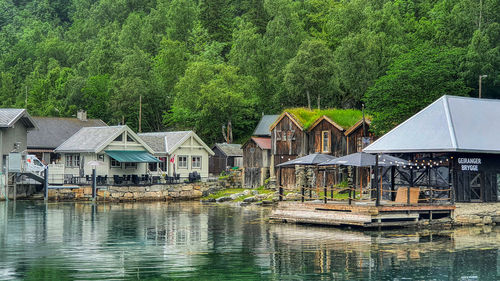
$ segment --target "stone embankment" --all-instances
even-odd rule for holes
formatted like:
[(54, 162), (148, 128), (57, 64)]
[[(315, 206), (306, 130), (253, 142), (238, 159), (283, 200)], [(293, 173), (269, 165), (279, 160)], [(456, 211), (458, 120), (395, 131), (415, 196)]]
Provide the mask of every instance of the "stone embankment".
[(474, 225), (478, 226), (485, 225), (495, 225), (500, 224), (500, 201), (495, 203), (457, 203), (453, 218), (453, 224), (457, 226), (470, 226)]
[[(196, 200), (226, 187), (218, 182), (201, 182), (197, 183), (164, 185), (138, 186), (111, 186), (104, 188), (100, 188), (97, 193), (96, 201), (124, 202), (122, 201), (156, 201), (179, 200)], [(89, 186), (84, 186), (77, 188), (64, 188), (50, 189), (48, 193), (48, 200), (67, 201), (83, 201), (92, 200), (92, 188)]]

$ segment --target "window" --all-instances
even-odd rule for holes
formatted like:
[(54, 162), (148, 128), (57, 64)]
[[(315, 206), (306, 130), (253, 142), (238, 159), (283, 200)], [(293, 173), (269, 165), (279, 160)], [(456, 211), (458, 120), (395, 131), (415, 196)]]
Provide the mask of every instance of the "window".
[(202, 158), (201, 156), (192, 156), (192, 167), (193, 169), (197, 168), (195, 169), (199, 169), (201, 168)]
[(127, 142), (135, 142), (132, 137), (128, 134), (127, 135)]
[(178, 156), (178, 167), (181, 168), (186, 168), (186, 169), (188, 168), (188, 164), (187, 161), (188, 157), (186, 156)]
[(118, 161), (112, 158), (110, 158), (111, 160), (111, 167), (114, 168), (121, 168), (121, 163)]
[(79, 167), (80, 165), (80, 155), (78, 154), (66, 154), (65, 157), (65, 166), (68, 167)]
[(330, 152), (330, 132), (328, 131), (322, 131), (322, 151), (323, 153), (327, 153)]
[(120, 134), (117, 138), (116, 137), (114, 141), (117, 142), (122, 142), (123, 140), (123, 134)]
[(135, 163), (130, 162), (126, 162), (125, 164), (125, 168), (131, 168), (136, 169), (137, 167), (137, 163), (133, 162)]
[(287, 132), (285, 131), (281, 132), (283, 133), (282, 136), (282, 141), (287, 141)]

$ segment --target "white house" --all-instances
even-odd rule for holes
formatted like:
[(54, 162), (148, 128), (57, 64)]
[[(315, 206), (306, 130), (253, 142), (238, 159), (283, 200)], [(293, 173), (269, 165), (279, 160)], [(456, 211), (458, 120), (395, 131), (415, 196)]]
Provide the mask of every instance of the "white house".
[(61, 154), (61, 160), (64, 165), (64, 174), (68, 176), (77, 177), (83, 177), (87, 175), (91, 175), (93, 167), (88, 165), (89, 161), (96, 160), (104, 162), (104, 165), (95, 167), (97, 175), (104, 176), (111, 178), (115, 175), (119, 176), (128, 175), (143, 175), (148, 174), (148, 163), (154, 163), (159, 161), (152, 155), (154, 152), (140, 137), (138, 137), (128, 126), (93, 127), (85, 127), (80, 130), (55, 149), (56, 152)]
[[(164, 173), (169, 175), (180, 174), (180, 178), (187, 178), (189, 173), (196, 172), (203, 178), (207, 178), (209, 169), (209, 156), (214, 155), (214, 153), (201, 139), (197, 134), (192, 131), (177, 131), (175, 132), (165, 132), (139, 133), (138, 136), (153, 149), (154, 155), (161, 161), (158, 165), (159, 173)], [(150, 171), (156, 171), (155, 165), (150, 165)]]

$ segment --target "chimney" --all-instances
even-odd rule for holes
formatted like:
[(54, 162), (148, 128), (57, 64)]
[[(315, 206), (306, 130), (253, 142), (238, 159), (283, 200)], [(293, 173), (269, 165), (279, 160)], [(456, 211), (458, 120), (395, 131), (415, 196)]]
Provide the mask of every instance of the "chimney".
[(77, 115), (77, 119), (79, 119), (81, 121), (87, 121), (87, 112), (84, 110), (78, 110)]

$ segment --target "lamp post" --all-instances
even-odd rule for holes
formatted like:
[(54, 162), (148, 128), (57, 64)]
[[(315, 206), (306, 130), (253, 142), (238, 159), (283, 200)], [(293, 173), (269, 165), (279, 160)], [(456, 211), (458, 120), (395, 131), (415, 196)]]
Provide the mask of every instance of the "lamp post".
[(479, 75), (479, 93), (478, 97), (481, 98), (482, 96), (482, 78), (485, 78), (489, 76), (487, 75)]

